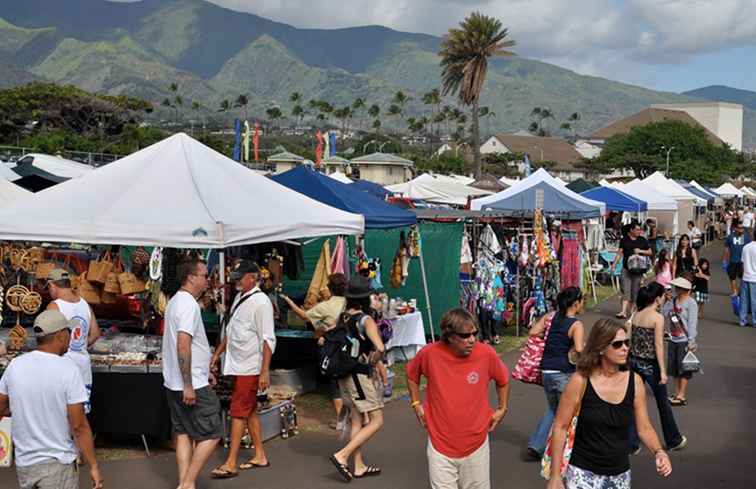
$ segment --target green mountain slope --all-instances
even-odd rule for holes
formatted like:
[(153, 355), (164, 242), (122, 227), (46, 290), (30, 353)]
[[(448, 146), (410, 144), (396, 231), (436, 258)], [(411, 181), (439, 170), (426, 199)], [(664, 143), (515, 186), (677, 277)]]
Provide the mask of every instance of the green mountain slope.
[(707, 100), (727, 102), (740, 104), (749, 109), (756, 110), (756, 92), (719, 85), (714, 85), (685, 92), (686, 95)]

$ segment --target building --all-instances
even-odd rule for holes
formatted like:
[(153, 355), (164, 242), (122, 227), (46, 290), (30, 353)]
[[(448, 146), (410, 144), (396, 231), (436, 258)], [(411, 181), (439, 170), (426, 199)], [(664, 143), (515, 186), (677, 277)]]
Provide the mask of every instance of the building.
[[(510, 153), (520, 153), (529, 155), (531, 163), (536, 164), (541, 161), (552, 162), (556, 165), (547, 169), (552, 175), (569, 182), (587, 176), (587, 170), (574, 166), (584, 158), (567, 140), (559, 138), (543, 137), (506, 134), (499, 134), (489, 138), (481, 147), (481, 154)], [(518, 162), (518, 169), (522, 174), (524, 171), (524, 162)]]
[(602, 150), (601, 146), (595, 145), (587, 141), (583, 140), (579, 140), (575, 142), (575, 148), (577, 152), (581, 154), (582, 157), (588, 159), (593, 159), (599, 156)]
[(721, 140), (728, 144), (735, 150), (743, 151), (743, 106), (738, 104), (719, 102), (698, 102), (696, 103), (656, 104), (651, 106), (651, 108), (682, 111), (693, 117), (696, 121), (714, 134)]
[(324, 158), (321, 162), (325, 169), (326, 174), (331, 174), (337, 172), (345, 173), (347, 175), (351, 173), (350, 160), (336, 155)]
[(274, 165), (275, 169), (274, 173), (279, 174), (294, 168), (304, 163), (305, 162), (305, 158), (289, 152), (284, 151), (273, 155), (267, 158), (268, 163)]
[(359, 172), (359, 179), (368, 180), (384, 186), (403, 183), (411, 179), (414, 167), (414, 162), (392, 154), (387, 154), (378, 152), (372, 154), (352, 159), (350, 165), (353, 172)]
[[(686, 111), (681, 109), (675, 109), (661, 108), (657, 106), (652, 106), (637, 113), (613, 123), (605, 127), (594, 132), (588, 139), (591, 144), (602, 146), (608, 138), (618, 134), (627, 134), (633, 127), (646, 125), (652, 123), (667, 121), (680, 121), (691, 125), (704, 127), (708, 139), (715, 145), (720, 145), (724, 142), (719, 136), (704, 125)], [(742, 106), (741, 109), (741, 141), (740, 145), (742, 148)], [(681, 106), (686, 104), (678, 104)]]

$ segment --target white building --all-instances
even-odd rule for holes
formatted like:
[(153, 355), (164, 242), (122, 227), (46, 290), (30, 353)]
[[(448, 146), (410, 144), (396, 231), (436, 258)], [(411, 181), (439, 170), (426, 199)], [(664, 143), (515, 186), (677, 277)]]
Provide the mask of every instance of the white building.
[[(580, 168), (575, 165), (581, 161), (582, 156), (566, 139), (541, 137), (529, 135), (497, 134), (485, 141), (481, 147), (481, 154), (510, 153), (517, 153), (528, 154), (532, 165), (542, 161), (552, 162), (555, 166), (548, 168), (549, 173), (568, 182), (581, 178), (587, 178), (587, 169)], [(524, 169), (524, 162), (517, 162), (518, 170), (522, 173)]]
[(654, 108), (681, 111), (686, 112), (699, 123), (737, 151), (743, 151), (743, 106), (738, 104), (719, 102), (697, 102), (695, 103), (657, 104), (650, 106)]
[(387, 154), (378, 152), (368, 155), (352, 159), (350, 165), (353, 172), (357, 169), (361, 179), (371, 181), (385, 186), (403, 183), (411, 179), (414, 166), (414, 162), (392, 154)]

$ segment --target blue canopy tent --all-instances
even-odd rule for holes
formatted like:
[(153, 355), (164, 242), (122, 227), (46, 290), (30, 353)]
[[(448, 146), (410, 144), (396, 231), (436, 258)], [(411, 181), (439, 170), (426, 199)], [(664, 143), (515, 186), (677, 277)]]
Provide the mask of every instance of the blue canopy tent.
[(631, 196), (615, 188), (600, 186), (580, 193), (581, 195), (588, 198), (597, 201), (605, 202), (607, 210), (622, 212), (646, 212), (648, 207), (646, 202)]
[(357, 180), (348, 185), (354, 188), (368, 193), (381, 200), (385, 200), (386, 196), (392, 194), (386, 189), (382, 186), (376, 183), (370, 181), (364, 180)]
[(386, 229), (413, 225), (417, 223), (417, 219), (414, 213), (391, 205), (381, 200), (352, 187), (351, 184), (344, 184), (329, 177), (306, 167), (301, 166), (272, 177), (274, 181), (318, 201), (339, 209), (354, 213), (361, 214), (365, 217), (365, 228)]
[(683, 181), (678, 181), (679, 184), (686, 190), (700, 198), (705, 199), (709, 203), (714, 203), (715, 197), (707, 192), (701, 190), (693, 185)]
[(543, 203), (542, 210), (544, 214), (549, 215), (565, 220), (580, 220), (585, 218), (600, 217), (601, 209), (598, 204), (592, 205), (572, 197), (545, 182), (540, 182), (528, 188), (495, 202), (486, 202), (482, 209), (498, 211), (514, 217), (525, 217), (532, 216), (537, 207), (536, 202), (537, 195), (541, 190), (543, 194)]

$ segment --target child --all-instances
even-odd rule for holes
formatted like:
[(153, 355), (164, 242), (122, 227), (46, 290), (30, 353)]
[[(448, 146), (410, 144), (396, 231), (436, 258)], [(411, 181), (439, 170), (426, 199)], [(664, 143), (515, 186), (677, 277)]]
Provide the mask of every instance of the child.
[(700, 258), (694, 277), (693, 285), (694, 297), (698, 304), (699, 314), (699, 318), (703, 317), (705, 303), (709, 302), (709, 293), (708, 284), (711, 277), (709, 261), (705, 258)]
[(666, 249), (662, 249), (658, 255), (655, 271), (656, 274), (655, 281), (664, 287), (668, 286), (672, 280), (672, 273), (671, 269), (672, 265), (670, 261), (667, 257), (668, 252)]

